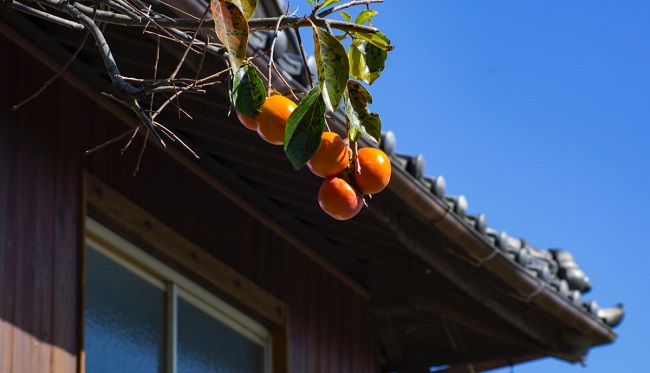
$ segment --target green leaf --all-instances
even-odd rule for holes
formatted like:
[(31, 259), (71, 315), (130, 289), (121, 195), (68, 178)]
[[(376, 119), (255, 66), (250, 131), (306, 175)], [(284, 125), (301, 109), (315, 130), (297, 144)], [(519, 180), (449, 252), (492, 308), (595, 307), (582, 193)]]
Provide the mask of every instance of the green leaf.
[(326, 123), (325, 115), (326, 107), (323, 101), (323, 97), (319, 86), (315, 86), (299, 104), (296, 109), (292, 112), (287, 122), (284, 140), (284, 150), (286, 155), (296, 170), (301, 168), (317, 151), (320, 146), (321, 139)]
[(349, 14), (346, 12), (340, 12), (340, 14), (344, 19), (347, 22), (351, 22), (351, 18), (350, 14)]
[(324, 1), (320, 8), (323, 9), (329, 7), (329, 6), (339, 2), (342, 0), (327, 0), (325, 1)]
[(365, 81), (369, 84), (371, 84), (379, 77), (385, 66), (385, 61), (387, 57), (387, 52), (371, 44), (364, 40), (356, 38), (351, 44), (348, 53), (348, 57), (350, 65), (350, 76), (356, 79)]
[(355, 36), (372, 44), (376, 46), (385, 51), (390, 51), (395, 48), (390, 44), (390, 40), (380, 31), (378, 31), (374, 33), (356, 33)]
[(313, 4), (312, 0), (307, 0), (311, 7), (312, 6), (313, 8)]
[(210, 4), (212, 13), (215, 20), (215, 33), (228, 52), (228, 56), (233, 74), (239, 66), (246, 56), (246, 52), (249, 32), (248, 23), (242, 12), (238, 6), (229, 0), (211, 0)]
[(266, 91), (263, 82), (258, 75), (256, 69), (250, 65), (244, 65), (237, 69), (233, 81), (233, 100), (235, 105), (235, 109), (242, 114), (251, 118), (255, 118), (259, 113), (261, 105), (265, 102), (266, 96)]
[(250, 20), (252, 16), (255, 11), (257, 3), (257, 0), (230, 0), (237, 5), (242, 12), (246, 20)]
[(367, 70), (367, 66), (365, 61), (365, 57), (359, 48), (360, 39), (354, 39), (352, 42), (348, 51), (349, 67), (349, 75), (355, 79), (362, 80), (365, 75)]
[(334, 111), (338, 107), (344, 92), (349, 74), (349, 64), (347, 54), (343, 46), (336, 37), (320, 29), (315, 27), (313, 32), (313, 36), (315, 45), (315, 56), (319, 82), (324, 102), (326, 106), (330, 111)]
[(379, 13), (375, 10), (365, 9), (367, 10), (362, 11), (357, 17), (355, 21), (355, 23), (360, 25), (363, 24), (369, 20), (373, 17)]
[(350, 127), (350, 136), (352, 141), (356, 141), (362, 136), (378, 144), (381, 136), (381, 121), (379, 115), (368, 110), (367, 105), (372, 103), (372, 98), (368, 91), (358, 82), (351, 80), (347, 82), (347, 93), (345, 97), (345, 111), (349, 121)]

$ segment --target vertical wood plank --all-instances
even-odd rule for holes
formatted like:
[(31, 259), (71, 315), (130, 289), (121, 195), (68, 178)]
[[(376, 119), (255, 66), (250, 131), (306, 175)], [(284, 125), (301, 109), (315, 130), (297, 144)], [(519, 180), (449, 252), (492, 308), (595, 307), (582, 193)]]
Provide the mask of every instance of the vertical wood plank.
[[(64, 303), (55, 290), (55, 274), (76, 274), (76, 268), (54, 262), (58, 255), (68, 253), (62, 247), (64, 240), (56, 236), (56, 229), (65, 229), (76, 233), (79, 225), (58, 220), (61, 208), (71, 210), (78, 208), (78, 203), (68, 204), (68, 201), (56, 201), (56, 190), (77, 194), (77, 190), (70, 189), (67, 181), (58, 177), (57, 164), (69, 166), (69, 173), (79, 173), (78, 163), (70, 162), (69, 153), (61, 152), (59, 132), (71, 130), (61, 127), (61, 113), (68, 109), (59, 105), (59, 100), (89, 107), (82, 102), (88, 99), (76, 92), (71, 95), (62, 94), (63, 80), (53, 84), (37, 98), (14, 113), (3, 112), (0, 134), (0, 147), (2, 174), (0, 178), (0, 304), (0, 371), (17, 372), (76, 372), (76, 363), (69, 367), (53, 365), (57, 350), (75, 361), (77, 343), (63, 343), (53, 347), (55, 331), (70, 336), (76, 336), (76, 314), (65, 311), (65, 317), (54, 318), (58, 308)], [(1, 35), (0, 45), (3, 55), (11, 58), (10, 69), (2, 69), (1, 75), (0, 102), (12, 104), (30, 95), (53, 75), (39, 61)], [(76, 308), (76, 280), (64, 284), (67, 289), (75, 289), (74, 303)], [(75, 131), (64, 134), (66, 138), (74, 142)]]
[[(12, 181), (16, 179), (16, 172), (15, 155), (17, 151), (17, 145), (15, 141), (14, 128), (11, 118), (5, 110), (0, 115), (0, 168), (2, 172), (0, 178), (0, 372), (9, 372), (13, 363), (13, 324), (9, 321), (13, 320), (13, 314), (15, 298), (15, 291), (13, 281), (15, 277), (15, 269), (16, 253), (13, 249), (13, 238), (10, 234), (9, 224), (11, 215), (9, 210), (11, 199), (9, 192)], [(8, 102), (8, 89), (0, 89), (0, 102)], [(9, 60), (9, 53), (1, 53), (0, 58), (3, 66), (8, 66)], [(0, 46), (5, 47), (4, 39), (0, 38)]]
[(14, 357), (12, 366), (10, 371), (21, 372), (28, 372), (31, 361), (32, 352), (31, 323), (33, 315), (33, 274), (34, 270), (29, 259), (33, 248), (29, 246), (29, 238), (33, 236), (33, 224), (30, 220), (29, 211), (30, 198), (33, 194), (34, 183), (24, 183), (29, 177), (27, 171), (34, 167), (34, 163), (29, 156), (30, 145), (21, 127), (22, 123), (15, 123), (13, 141), (17, 141), (18, 149), (13, 159), (16, 164), (15, 178), (10, 187), (9, 194), (12, 198), (9, 203), (8, 211), (10, 218), (8, 222), (8, 231), (10, 238), (8, 250), (14, 253), (13, 270), (14, 275), (9, 284), (13, 284), (14, 288), (13, 307), (11, 320), (15, 326), (13, 337)]
[[(52, 368), (54, 372), (75, 372), (78, 364), (76, 352), (79, 351), (79, 337), (82, 324), (80, 311), (81, 293), (81, 242), (83, 210), (81, 192), (81, 131), (80, 124), (92, 121), (97, 114), (90, 115), (96, 111), (64, 111), (56, 135), (57, 140), (54, 187), (53, 196), (55, 209), (53, 219), (53, 261), (52, 292), (53, 296), (52, 311), (52, 319), (55, 326), (52, 332), (52, 344), (57, 347), (52, 350)], [(80, 96), (79, 92), (67, 86), (67, 94), (62, 95), (62, 101), (72, 96)]]

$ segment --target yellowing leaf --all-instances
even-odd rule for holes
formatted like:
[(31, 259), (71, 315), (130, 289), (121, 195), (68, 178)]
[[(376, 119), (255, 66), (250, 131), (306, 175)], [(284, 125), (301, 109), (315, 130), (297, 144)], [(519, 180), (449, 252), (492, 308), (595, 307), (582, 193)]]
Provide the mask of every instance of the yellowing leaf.
[(213, 17), (215, 21), (215, 31), (222, 44), (226, 48), (233, 73), (237, 70), (246, 56), (247, 43), (249, 32), (248, 23), (238, 5), (228, 0), (211, 0), (210, 4)]
[(322, 4), (320, 8), (323, 9), (328, 7), (332, 5), (341, 1), (342, 0), (325, 0), (323, 4)]
[(356, 141), (362, 136), (377, 143), (379, 142), (381, 134), (381, 121), (379, 115), (368, 110), (367, 105), (372, 103), (372, 98), (368, 91), (358, 82), (351, 80), (347, 82), (347, 93), (345, 97), (345, 111), (349, 121), (350, 127), (350, 132), (352, 141)]
[(324, 103), (330, 111), (335, 111), (340, 102), (348, 80), (349, 74), (349, 64), (347, 54), (343, 46), (336, 37), (314, 26), (313, 37), (315, 45), (315, 56), (320, 88)]
[(236, 4), (239, 7), (243, 14), (246, 20), (250, 20), (252, 16), (255, 11), (257, 3), (257, 0), (232, 0), (232, 2)]
[(348, 51), (348, 55), (350, 66), (350, 76), (356, 79), (365, 81), (369, 84), (371, 84), (379, 77), (385, 66), (385, 61), (387, 57), (387, 52), (364, 40), (358, 38), (353, 40)]
[(390, 45), (390, 40), (380, 31), (373, 33), (356, 33), (355, 36), (370, 43), (386, 51), (390, 51), (394, 49), (394, 47)]

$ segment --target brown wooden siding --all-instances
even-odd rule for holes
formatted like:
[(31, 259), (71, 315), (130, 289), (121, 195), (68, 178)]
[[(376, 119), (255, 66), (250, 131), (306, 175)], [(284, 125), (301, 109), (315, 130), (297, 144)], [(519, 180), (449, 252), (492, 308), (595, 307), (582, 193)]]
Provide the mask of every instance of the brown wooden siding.
[[(376, 372), (376, 356), (368, 300), (327, 271), (320, 263), (312, 260), (290, 245), (284, 239), (241, 209), (155, 147), (147, 148), (139, 174), (135, 178), (130, 175), (136, 158), (117, 157), (118, 146), (98, 152), (85, 160), (87, 170), (188, 238), (287, 304), (289, 311), (290, 368), (292, 372)], [(106, 131), (106, 136), (115, 136), (119, 131)], [(99, 142), (108, 139), (90, 135)]]
[(37, 99), (27, 104), (17, 112), (10, 112), (10, 107), (33, 93), (53, 74), (5, 38), (0, 37), (0, 83), (0, 210), (0, 372), (72, 372), (76, 370), (78, 309), (77, 272), (78, 263), (79, 171), (80, 159), (79, 155), (78, 124), (87, 120), (81, 112), (62, 111), (72, 88), (60, 83), (54, 84)]
[(82, 156), (83, 151), (110, 139), (128, 128), (117, 124), (118, 119), (94, 104), (91, 99), (61, 80), (17, 112), (9, 113), (10, 105), (34, 92), (53, 74), (15, 45), (0, 36), (0, 65), (12, 67), (0, 69), (0, 121), (0, 336), (0, 372), (74, 372), (79, 351), (80, 289), (79, 219), (84, 215), (79, 201), (81, 172), (84, 168), (194, 242), (287, 304), (289, 309), (289, 348), (291, 373), (348, 372), (360, 373), (377, 371), (375, 346), (368, 300), (328, 271), (325, 266), (309, 257), (151, 144), (145, 153), (139, 174), (132, 177), (141, 140), (123, 156), (118, 155), (123, 142), (103, 149), (90, 156)]

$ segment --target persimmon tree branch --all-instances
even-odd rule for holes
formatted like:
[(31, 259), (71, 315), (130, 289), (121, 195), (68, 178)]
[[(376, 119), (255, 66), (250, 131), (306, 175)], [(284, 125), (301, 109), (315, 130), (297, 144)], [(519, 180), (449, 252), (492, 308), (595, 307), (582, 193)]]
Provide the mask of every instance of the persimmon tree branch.
[[(220, 44), (211, 42), (209, 36), (224, 30), (223, 20), (229, 20), (231, 15), (225, 18), (218, 18), (214, 15), (216, 6), (220, 7), (230, 2), (225, 0), (211, 0), (202, 17), (185, 14), (170, 6), (157, 0), (83, 0), (79, 1), (65, 0), (0, 0), (0, 7), (8, 7), (75, 30), (85, 31), (91, 36), (115, 91), (115, 95), (109, 95), (132, 110), (140, 121), (138, 128), (145, 128), (162, 148), (166, 147), (163, 135), (182, 144), (194, 154), (175, 134), (154, 119), (171, 103), (190, 118), (180, 106), (179, 97), (184, 93), (205, 93), (207, 86), (217, 83), (215, 79), (222, 75), (229, 79), (239, 66), (233, 66), (243, 59), (227, 40)], [(142, 29), (143, 34), (153, 35), (157, 41), (164, 40), (179, 44), (184, 47), (174, 70), (167, 78), (159, 77), (156, 70), (153, 77), (129, 77), (123, 76), (104, 32), (107, 25)], [(274, 33), (268, 68), (268, 89), (270, 89), (271, 73), (275, 71), (284, 84), (289, 86), (273, 61), (273, 52), (278, 32), (288, 29), (293, 30), (300, 41), (299, 28), (325, 29), (330, 36), (335, 29), (353, 37), (362, 37), (373, 43), (377, 37), (382, 44), (384, 36), (369, 22), (349, 22), (350, 17), (345, 14), (347, 21), (324, 18), (334, 13), (355, 6), (367, 6), (384, 0), (352, 0), (346, 3), (320, 10), (317, 4), (309, 15), (303, 17), (288, 13), (279, 17), (251, 18), (252, 10), (245, 19), (246, 34), (259, 31), (270, 31)], [(229, 68), (199, 79), (205, 55), (215, 55), (223, 60)], [(183, 68), (190, 53), (200, 54), (202, 64), (193, 76), (188, 76)], [(312, 87), (312, 79), (302, 45), (300, 40), (302, 60)], [(161, 93), (164, 98), (154, 105), (154, 96)], [(226, 30), (229, 40), (230, 32), (241, 31), (233, 29)], [(213, 17), (207, 17), (212, 7)], [(242, 45), (246, 45), (248, 39), (242, 39)], [(338, 56), (347, 59), (344, 54)], [(47, 88), (48, 82), (41, 90)], [(232, 59), (235, 54), (238, 59)]]
[(340, 11), (347, 8), (359, 5), (368, 5), (372, 3), (380, 3), (384, 0), (355, 0), (330, 8), (329, 8), (318, 13), (317, 14), (318, 17), (322, 18), (333, 13)]
[[(134, 17), (112, 11), (97, 11), (95, 19), (100, 22), (117, 25), (137, 27), (149, 27), (153, 21), (159, 27), (193, 31), (200, 27), (203, 29), (214, 29), (215, 23), (215, 19), (207, 19), (202, 24), (200, 19), (188, 18), (172, 18), (165, 16), (156, 14), (152, 12), (150, 18), (138, 17)], [(355, 32), (374, 33), (378, 31), (378, 28), (337, 20), (325, 20), (321, 14), (309, 17), (316, 26), (325, 28), (327, 23), (334, 29), (346, 32)], [(266, 17), (264, 18), (254, 18), (248, 21), (250, 31), (270, 30), (274, 30), (280, 17)], [(284, 17), (279, 24), (279, 31), (289, 28), (312, 27), (306, 17), (293, 16)], [(73, 6), (88, 15), (92, 14), (93, 8), (76, 2)], [(348, 6), (365, 4), (371, 2), (383, 2), (383, 0), (367, 0), (369, 1), (353, 2), (354, 4)], [(48, 3), (55, 0), (37, 0), (38, 3)], [(332, 14), (330, 12), (325, 15)]]

